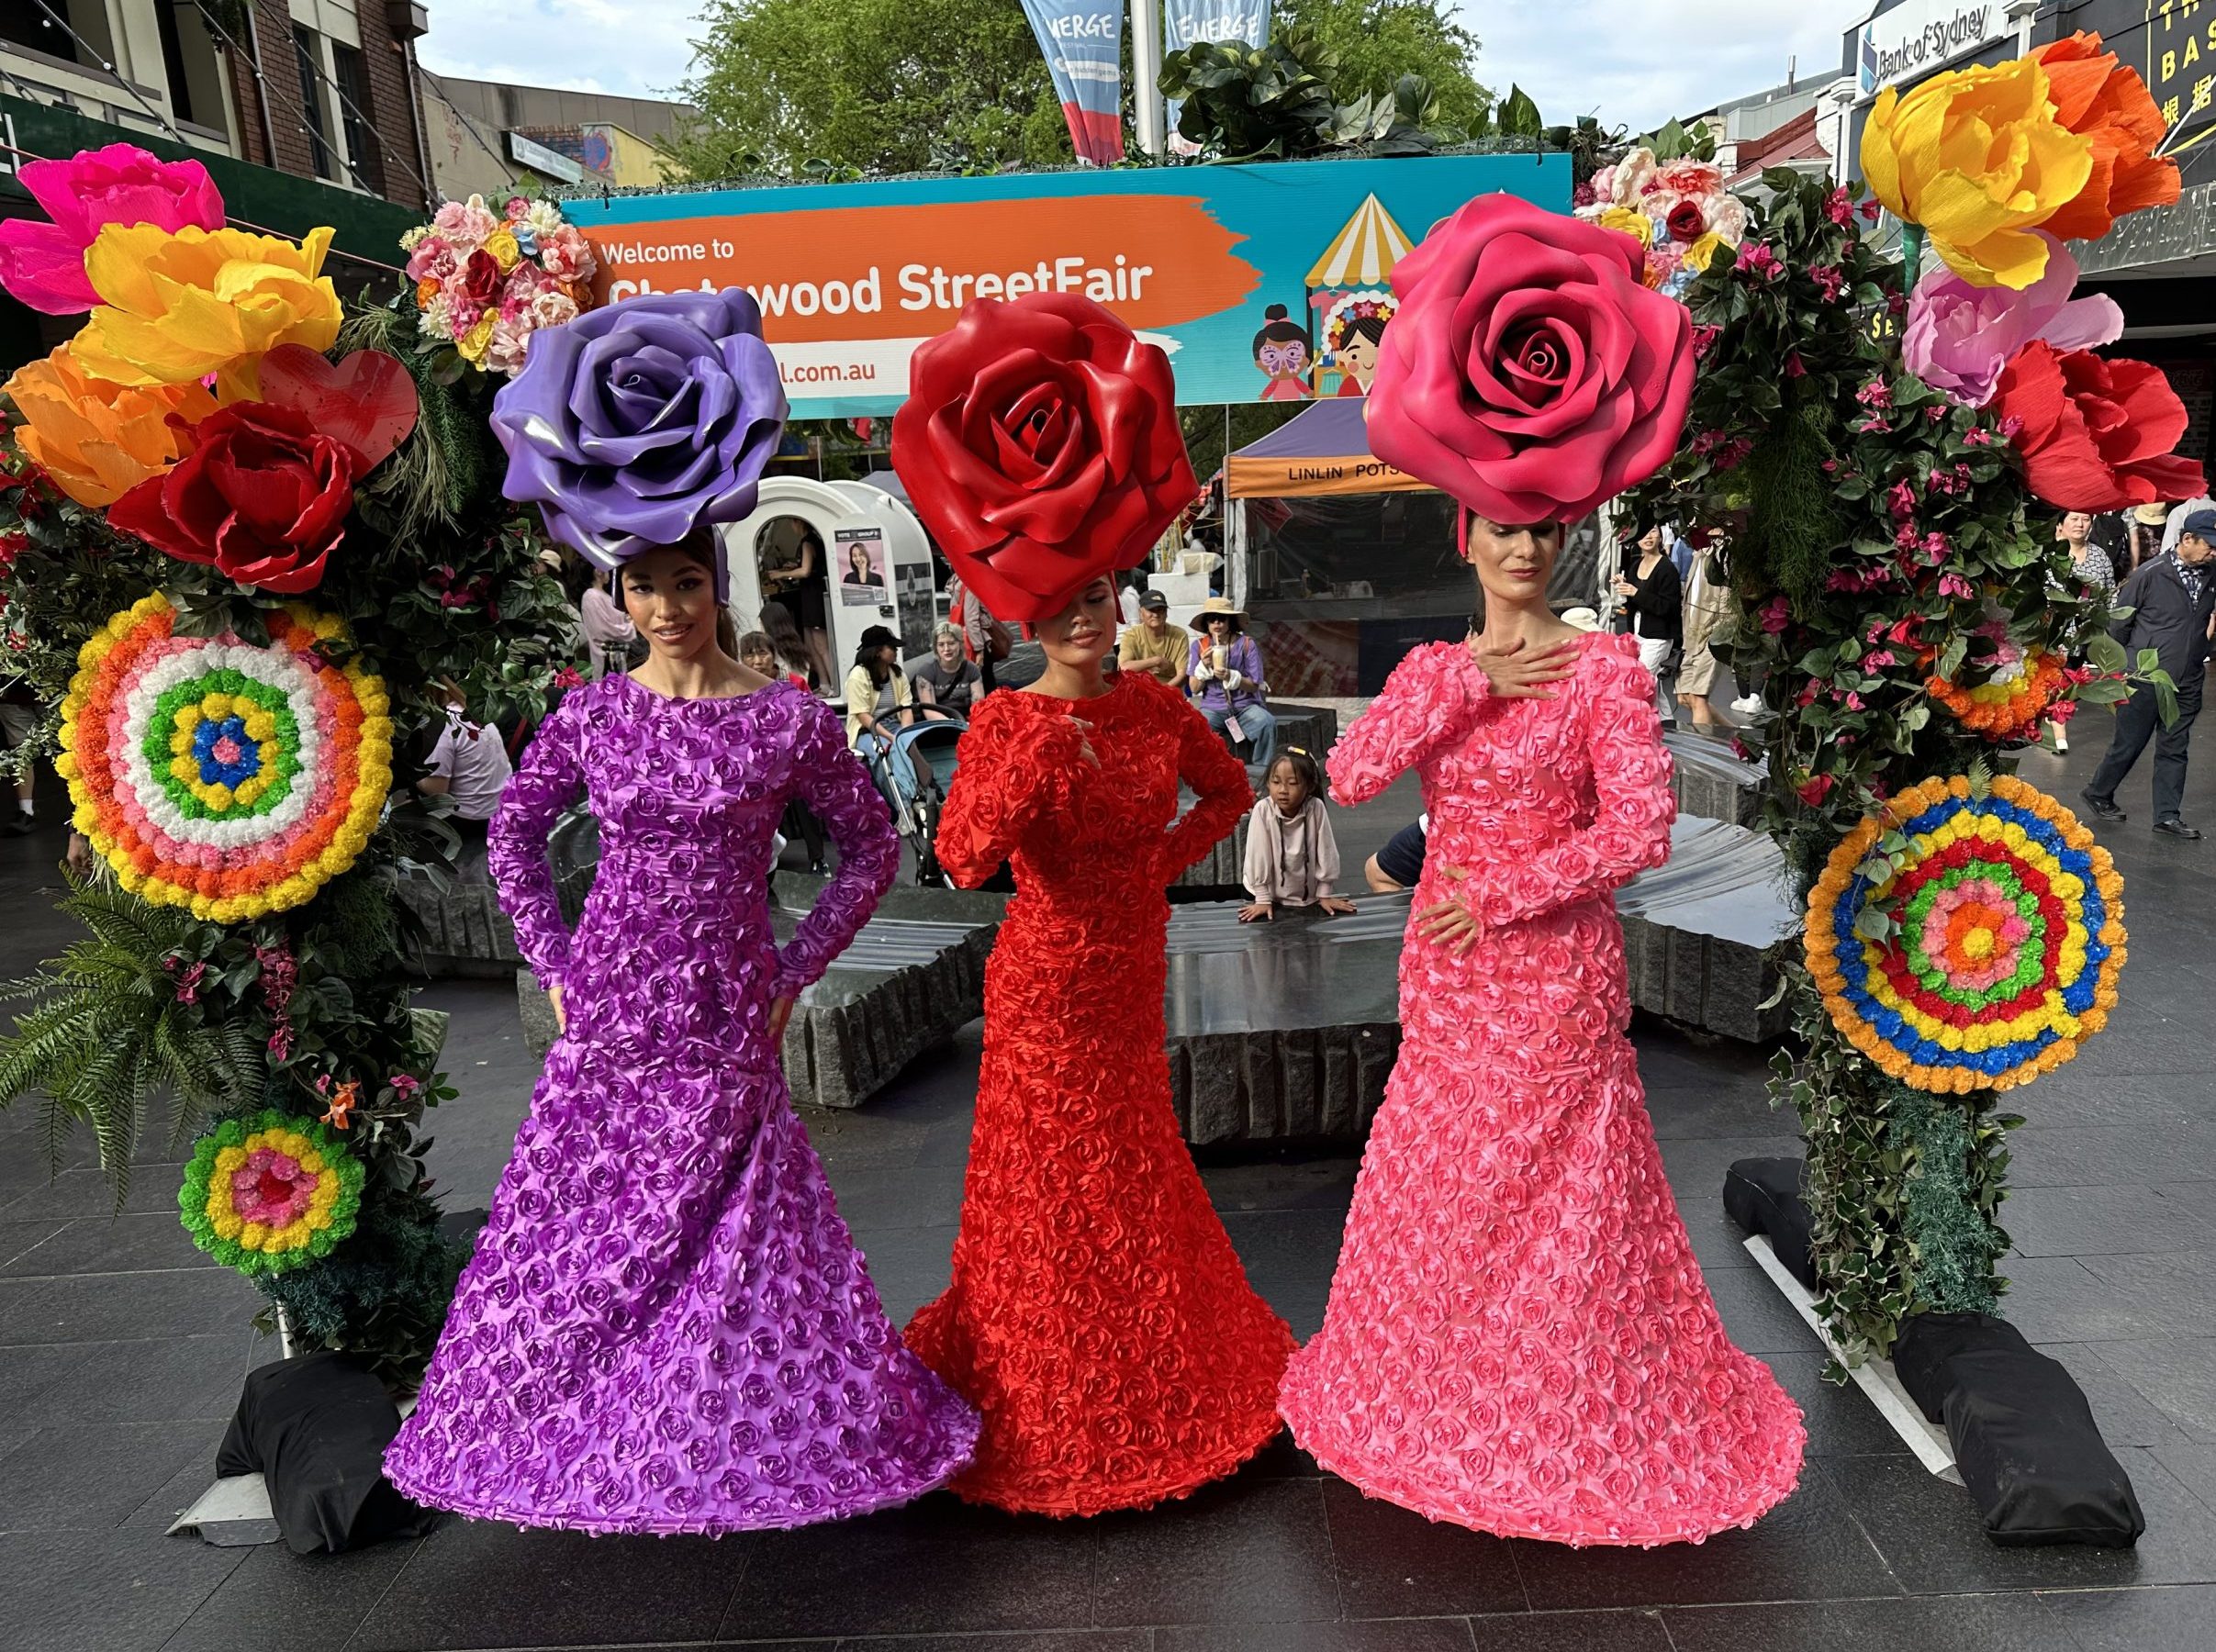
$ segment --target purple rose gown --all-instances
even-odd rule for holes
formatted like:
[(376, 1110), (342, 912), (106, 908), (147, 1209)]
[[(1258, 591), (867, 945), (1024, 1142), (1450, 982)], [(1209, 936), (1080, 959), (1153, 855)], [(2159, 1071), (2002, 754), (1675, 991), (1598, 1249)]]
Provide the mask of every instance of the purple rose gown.
[[(829, 709), (786, 681), (736, 699), (673, 701), (619, 674), (572, 692), (539, 731), (490, 828), (490, 865), (522, 951), (543, 982), (563, 987), (569, 1030), (554, 1046), (410, 1417), (386, 1454), (389, 1479), (418, 1501), (475, 1516), (595, 1532), (708, 1533), (796, 1525), (853, 1515), (914, 1498), (950, 1479), (972, 1456), (979, 1422), (965, 1402), (906, 1350), (890, 1324), (792, 1105), (766, 1021), (773, 998), (799, 993), (849, 943), (895, 874), (899, 846), (886, 813)], [(771, 934), (765, 888), (774, 825), (796, 794), (824, 821), (841, 851), (838, 874), (781, 954)], [(583, 788), (601, 826), (599, 876), (574, 938), (562, 923), (545, 851), (548, 830)]]

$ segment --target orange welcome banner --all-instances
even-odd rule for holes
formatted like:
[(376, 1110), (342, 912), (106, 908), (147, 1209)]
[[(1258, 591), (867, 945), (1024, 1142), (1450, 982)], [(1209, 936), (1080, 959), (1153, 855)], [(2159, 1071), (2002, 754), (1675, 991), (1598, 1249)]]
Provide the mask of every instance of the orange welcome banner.
[(765, 337), (771, 342), (928, 337), (951, 327), (965, 304), (977, 297), (1010, 298), (1038, 290), (1071, 292), (1106, 303), (1136, 329), (1158, 330), (1237, 307), (1260, 285), (1261, 273), (1232, 251), (1240, 239), (1216, 221), (1201, 197), (1127, 195), (804, 209), (745, 218), (691, 218), (613, 228), (585, 228), (600, 266), (594, 285), (602, 301), (643, 292), (744, 285), (763, 307)]
[(1569, 205), (1568, 157), (1485, 155), (1152, 167), (572, 196), (564, 210), (595, 248), (597, 296), (610, 303), (649, 294), (743, 286), (755, 294), (795, 419), (889, 415), (905, 400), (916, 346), (954, 328), (967, 304), (1046, 291), (1079, 295), (1103, 304), (1170, 356), (1181, 405), (1283, 399), (1292, 380), (1313, 388), (1329, 349), (1335, 307), (1377, 302), (1397, 255), (1475, 195), (1503, 190), (1560, 211)]

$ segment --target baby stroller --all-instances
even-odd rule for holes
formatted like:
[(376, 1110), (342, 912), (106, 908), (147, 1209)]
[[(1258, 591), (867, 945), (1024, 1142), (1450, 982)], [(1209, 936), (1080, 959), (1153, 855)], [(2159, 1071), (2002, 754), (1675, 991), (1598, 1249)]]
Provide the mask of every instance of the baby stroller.
[(897, 832), (913, 849), (919, 885), (943, 887), (947, 880), (935, 853), (935, 832), (958, 758), (958, 741), (968, 726), (959, 719), (933, 719), (899, 728), (889, 738), (868, 731), (862, 735), (859, 750), (873, 780), (890, 809)]

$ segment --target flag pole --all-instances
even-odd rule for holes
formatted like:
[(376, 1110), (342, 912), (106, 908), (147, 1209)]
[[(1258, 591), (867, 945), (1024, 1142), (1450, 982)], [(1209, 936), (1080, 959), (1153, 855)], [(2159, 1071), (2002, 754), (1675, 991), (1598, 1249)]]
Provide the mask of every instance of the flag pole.
[(1132, 15), (1132, 46), (1136, 135), (1140, 147), (1157, 162), (1165, 159), (1167, 148), (1165, 108), (1158, 84), (1162, 58), (1162, 19), (1159, 0), (1134, 0)]

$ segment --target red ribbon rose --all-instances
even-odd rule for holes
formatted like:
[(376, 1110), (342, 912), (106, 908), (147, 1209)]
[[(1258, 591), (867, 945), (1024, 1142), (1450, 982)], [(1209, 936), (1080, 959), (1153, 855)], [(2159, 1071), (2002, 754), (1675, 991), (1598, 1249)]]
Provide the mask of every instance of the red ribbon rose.
[(1691, 200), (1682, 200), (1668, 212), (1666, 222), (1669, 234), (1673, 240), (1688, 244), (1697, 240), (1707, 232), (1707, 220), (1704, 210), (1698, 203)]
[(916, 511), (968, 588), (999, 618), (1023, 622), (1050, 619), (1089, 579), (1133, 566), (1199, 491), (1176, 418), (1172, 377), (1166, 355), (1100, 304), (1069, 294), (1035, 294), (1009, 301), (973, 299), (953, 329), (919, 346), (912, 358), (909, 397), (892, 419), (891, 458)]
[(2160, 369), (2139, 362), (2104, 359), (2087, 351), (2059, 352), (2042, 340), (2021, 348), (2004, 369), (1988, 412), (2017, 430), (2011, 440), (2023, 460), (2027, 483), (2037, 497), (2056, 509), (2103, 512), (2142, 504), (2197, 497), (2206, 491), (2201, 464), (2172, 452), (2188, 429), (2188, 413)]
[(1643, 250), (1632, 236), (1551, 213), (1511, 195), (1476, 197), (1432, 231), (1392, 273), (1400, 308), (1385, 330), (1365, 417), (1376, 456), (1446, 492), (1483, 518), (1509, 526), (1576, 519), (1656, 472), (1674, 453), (1696, 377), (1688, 310), (1642, 285)]
[(244, 401), (221, 407), (191, 430), (195, 449), (164, 475), (143, 482), (118, 498), (107, 512), (111, 526), (136, 535), (179, 560), (213, 565), (226, 577), (242, 586), (292, 596), (319, 585), (327, 556), (341, 539), (353, 499), (358, 461), (350, 447), (319, 430), (307, 414), (286, 407)]
[(481, 311), (497, 304), (505, 285), (506, 274), (491, 253), (479, 250), (471, 254), (464, 268), (463, 294), (469, 305)]

